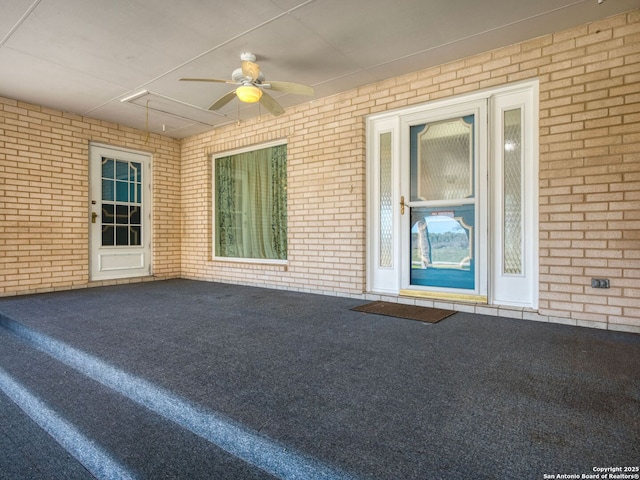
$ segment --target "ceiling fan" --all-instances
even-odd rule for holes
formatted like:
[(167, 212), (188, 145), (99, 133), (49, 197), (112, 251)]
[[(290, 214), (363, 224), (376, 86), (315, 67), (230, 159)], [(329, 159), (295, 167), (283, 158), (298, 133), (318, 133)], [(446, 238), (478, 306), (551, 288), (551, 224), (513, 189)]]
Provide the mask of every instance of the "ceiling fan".
[(251, 53), (241, 53), (241, 67), (232, 72), (232, 81), (216, 79), (200, 78), (180, 78), (180, 81), (215, 82), (237, 85), (236, 89), (224, 95), (209, 107), (209, 110), (218, 110), (224, 106), (236, 97), (241, 101), (247, 103), (259, 103), (275, 116), (281, 115), (285, 111), (282, 107), (274, 98), (264, 91), (264, 89), (299, 95), (314, 95), (313, 87), (295, 83), (278, 81), (265, 82), (265, 78), (256, 61), (256, 56)]

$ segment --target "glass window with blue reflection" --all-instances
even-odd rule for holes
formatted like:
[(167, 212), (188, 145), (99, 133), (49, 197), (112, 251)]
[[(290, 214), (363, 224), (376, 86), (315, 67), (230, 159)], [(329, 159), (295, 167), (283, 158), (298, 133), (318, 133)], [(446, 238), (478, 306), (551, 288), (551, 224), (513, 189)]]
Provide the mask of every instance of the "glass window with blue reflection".
[(141, 234), (142, 230), (142, 217), (141, 213), (142, 201), (142, 164), (138, 162), (127, 161), (103, 157), (102, 162), (102, 190), (101, 195), (102, 203), (101, 207), (102, 241), (102, 246), (140, 246), (142, 242)]

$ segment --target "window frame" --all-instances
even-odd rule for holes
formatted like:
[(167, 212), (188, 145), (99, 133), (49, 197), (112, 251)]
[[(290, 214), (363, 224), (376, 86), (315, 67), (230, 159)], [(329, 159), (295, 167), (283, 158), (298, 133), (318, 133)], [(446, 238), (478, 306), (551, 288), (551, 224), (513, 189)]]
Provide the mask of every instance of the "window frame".
[[(211, 229), (211, 258), (216, 261), (238, 263), (253, 264), (276, 265), (288, 265), (289, 261), (288, 236), (288, 220), (287, 223), (287, 230), (285, 233), (287, 236), (287, 246), (286, 259), (270, 259), (220, 256), (216, 255), (216, 244), (217, 240), (216, 235), (217, 226), (216, 211), (216, 198), (217, 194), (216, 181), (216, 159), (233, 156), (280, 146), (288, 146), (286, 139), (280, 139), (260, 144), (255, 144), (237, 149), (219, 152), (211, 155), (210, 159), (211, 163), (210, 167), (211, 175), (211, 213), (210, 217), (211, 221), (210, 225)], [(287, 148), (287, 185), (288, 183), (288, 175), (289, 157)], [(288, 205), (287, 207), (287, 221), (288, 219)]]

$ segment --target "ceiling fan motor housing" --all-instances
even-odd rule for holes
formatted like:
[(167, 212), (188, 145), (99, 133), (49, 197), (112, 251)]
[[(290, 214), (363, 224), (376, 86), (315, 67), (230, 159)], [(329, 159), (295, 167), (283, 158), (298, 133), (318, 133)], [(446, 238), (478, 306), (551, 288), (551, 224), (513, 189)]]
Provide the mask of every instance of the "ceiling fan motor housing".
[(247, 52), (243, 52), (240, 57), (241, 61), (255, 62), (256, 60), (256, 56), (252, 53)]
[(248, 77), (243, 74), (242, 68), (238, 68), (233, 71), (232, 76), (232, 80), (237, 83), (247, 83), (245, 82), (260, 84), (264, 81), (265, 78), (262, 72), (259, 73), (258, 77), (254, 82), (252, 78)]

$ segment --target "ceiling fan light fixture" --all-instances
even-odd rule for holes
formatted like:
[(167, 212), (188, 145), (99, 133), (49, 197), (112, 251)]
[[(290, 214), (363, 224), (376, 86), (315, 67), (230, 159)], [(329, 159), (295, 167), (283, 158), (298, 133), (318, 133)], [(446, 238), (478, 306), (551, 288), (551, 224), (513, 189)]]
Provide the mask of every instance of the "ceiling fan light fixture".
[(247, 103), (254, 103), (259, 102), (262, 95), (262, 91), (257, 87), (253, 85), (242, 85), (236, 89), (236, 95), (240, 101)]

